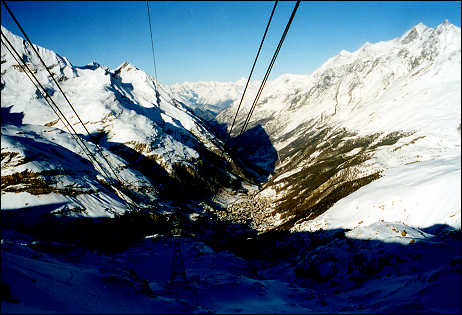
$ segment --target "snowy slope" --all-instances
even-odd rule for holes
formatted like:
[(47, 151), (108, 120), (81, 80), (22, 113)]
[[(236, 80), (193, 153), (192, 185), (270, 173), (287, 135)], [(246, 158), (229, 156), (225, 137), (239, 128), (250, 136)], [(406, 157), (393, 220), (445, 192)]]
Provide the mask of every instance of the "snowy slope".
[[(445, 21), (434, 29), (420, 23), (399, 38), (374, 44), (366, 43), (355, 52), (343, 51), (328, 60), (314, 73), (304, 76), (286, 75), (267, 83), (248, 128), (263, 128), (277, 153), (277, 159), (267, 171), (271, 173), (258, 196), (268, 200), (273, 206), (272, 225), (287, 228), (317, 216), (333, 206), (322, 218), (298, 226), (296, 230), (321, 228), (320, 222), (350, 228), (360, 220), (369, 224), (381, 219), (403, 222), (418, 226), (427, 226), (437, 223), (447, 223), (460, 229), (460, 171), (461, 61), (460, 28)], [(234, 103), (217, 116), (218, 123), (230, 126), (238, 105)], [(247, 109), (240, 112), (235, 130), (240, 130), (247, 114)], [(258, 155), (249, 155), (243, 159), (258, 161)], [(258, 146), (250, 144), (246, 152), (250, 152)]]
[[(14, 210), (13, 212), (23, 209), (27, 212), (24, 219), (31, 220), (42, 213), (53, 212), (74, 216), (88, 216), (92, 217), (111, 216), (125, 212), (133, 202), (125, 190), (122, 195), (121, 188), (108, 187), (107, 183), (115, 182), (115, 178), (107, 164), (103, 159), (99, 158), (100, 164), (92, 164), (84, 157), (85, 155), (68, 133), (55, 128), (35, 125), (25, 125), (21, 126), (7, 125), (2, 127), (1, 143), (2, 147), (2, 211)], [(107, 150), (103, 150), (103, 154), (115, 169), (125, 188), (131, 190), (134, 195), (143, 200), (140, 205), (155, 201), (158, 197), (158, 193), (147, 178), (139, 172), (127, 167), (127, 162)], [(96, 152), (95, 145), (88, 141), (86, 145)], [(26, 219), (29, 214), (30, 218)]]

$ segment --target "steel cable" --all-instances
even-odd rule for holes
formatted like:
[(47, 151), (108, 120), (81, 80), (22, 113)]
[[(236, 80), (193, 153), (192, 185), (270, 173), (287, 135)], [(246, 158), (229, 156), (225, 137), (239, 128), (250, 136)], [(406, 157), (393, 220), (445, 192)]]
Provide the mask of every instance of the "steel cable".
[[(56, 105), (47, 91), (41, 84), (35, 76), (28, 67), (26, 63), (20, 58), (18, 53), (9, 41), (2, 31), (1, 35), (5, 38), (7, 42), (6, 44), (2, 38), (1, 42), (5, 47), (18, 64), (29, 79), (55, 113), (60, 121), (61, 121), (69, 133), (88, 157), (90, 161), (93, 161), (92, 157), (88, 154), (91, 154), (91, 152), (87, 147), (87, 152), (84, 147), (85, 145), (82, 141), (82, 144), (79, 142), (80, 138), (75, 134), (70, 131), (69, 126), (72, 130), (73, 128), (72, 126), (60, 110)], [(7, 45), (11, 46), (11, 48), (17, 56), (16, 57)], [(36, 82), (32, 79), (31, 75), (33, 76)], [(21, 62), (17, 59), (21, 59)], [(22, 61), (23, 65), (20, 65)], [(54, 108), (52, 103), (54, 103)], [(61, 118), (60, 114), (63, 116)], [(105, 170), (101, 169), (103, 172)], [(27, 72), (30, 71), (30, 74)]]
[[(52, 109), (63, 124), (69, 133), (76, 142), (87, 156), (89, 160), (93, 165), (96, 170), (96, 165), (98, 165), (101, 171), (105, 174), (107, 178), (112, 178), (107, 172), (105, 168), (101, 164), (95, 157), (91, 151), (75, 130), (72, 125), (67, 119), (47, 91), (24, 61), (19, 55), (19, 54), (12, 44), (8, 39), (6, 35), (1, 32), (1, 34), (6, 42), (6, 44), (2, 39), (1, 41), (12, 56), (39, 92), (44, 98), (47, 103)], [(129, 207), (133, 207), (123, 195), (120, 197), (127, 203)], [(31, 78), (32, 75), (36, 82)], [(20, 65), (22, 61), (23, 65)], [(72, 133), (70, 129), (72, 129)], [(41, 92), (40, 87), (42, 90)], [(53, 104), (55, 107), (54, 109)]]
[(259, 90), (250, 110), (247, 116), (244, 124), (238, 136), (242, 135), (247, 127), (251, 116), (252, 115), (264, 87), (271, 71), (283, 42), (290, 27), (296, 12), (300, 3), (300, 0), (298, 0), (293, 10), (279, 43), (271, 61), (264, 78), (260, 86)]
[[(44, 67), (50, 75), (50, 76), (60, 91), (80, 122), (87, 133), (89, 137), (90, 134), (84, 123), (82, 121), (80, 117), (77, 113), (67, 97), (59, 84), (54, 77), (53, 73), (49, 70), (45, 63), (31, 41), (18, 21), (4, 0), (2, 0), (2, 4), (3, 3), (7, 9), (10, 15), (25, 37), (33, 50), (38, 57)], [(99, 145), (95, 143), (97, 149), (113, 173), (119, 183), (123, 183), (122, 182), (110, 163), (109, 162), (104, 155)], [(112, 178), (109, 175), (108, 178)]]
[[(2, 39), (1, 41), (29, 79), (45, 100), (52, 109), (72, 137), (80, 147), (85, 154), (87, 155), (88, 159), (93, 165), (97, 169), (96, 165), (98, 165), (101, 171), (105, 174), (107, 178), (111, 178), (104, 167), (95, 158), (91, 151), (77, 133), (65, 116), (51, 97), (47, 91), (19, 55), (19, 54), (11, 43), (5, 35), (2, 32), (1, 34), (7, 42), (9, 44), (7, 45)], [(127, 203), (130, 208), (131, 206), (127, 199), (122, 195), (122, 199)], [(8, 45), (9, 45), (16, 55), (16, 57), (8, 46)], [(33, 77), (36, 82), (31, 78)], [(23, 65), (20, 65), (22, 61)], [(17, 59), (19, 58), (21, 62)]]
[[(56, 85), (73, 111), (89, 136), (90, 134), (84, 123), (82, 121), (80, 117), (77, 113), (67, 97), (59, 84), (54, 77), (53, 73), (49, 69), (34, 46), (22, 27), (4, 0), (1, 1), (7, 9), (10, 15), (27, 40), (27, 41), (35, 53), (38, 57), (42, 64), (49, 74), (53, 81)], [(95, 144), (97, 150), (101, 155), (109, 167), (119, 183), (122, 184), (122, 181), (117, 174), (112, 166), (106, 158), (102, 151), (101, 147), (96, 143)], [(112, 176), (109, 176), (99, 162), (97, 162), (100, 167), (106, 175), (107, 177), (112, 179)], [(97, 161), (96, 157), (90, 151), (87, 147), (87, 149), (93, 157), (95, 161)], [(77, 134), (70, 123), (69, 124), (76, 134)], [(60, 111), (64, 118), (66, 117)], [(7, 39), (5, 35), (3, 34), (4, 38)], [(57, 108), (59, 109), (57, 105), (54, 103)], [(131, 208), (132, 206), (128, 203)], [(9, 44), (13, 47), (11, 43)], [(126, 186), (128, 187), (128, 183)]]
[(150, 16), (149, 4), (147, 0), (146, 3), (148, 14), (149, 25), (151, 44), (152, 50), (153, 62), (155, 78), (154, 85), (157, 92), (157, 85), (158, 79), (156, 66), (154, 49), (152, 33), (151, 17)]
[(263, 44), (268, 30), (273, 16), (278, 2), (278, 0), (276, 0), (274, 5), (269, 19), (263, 36), (256, 56), (253, 64), (242, 96), (235, 115), (232, 124), (231, 128), (229, 132), (229, 138), (231, 138), (233, 128), (239, 111), (244, 98), (246, 92), (250, 81), (258, 58)]

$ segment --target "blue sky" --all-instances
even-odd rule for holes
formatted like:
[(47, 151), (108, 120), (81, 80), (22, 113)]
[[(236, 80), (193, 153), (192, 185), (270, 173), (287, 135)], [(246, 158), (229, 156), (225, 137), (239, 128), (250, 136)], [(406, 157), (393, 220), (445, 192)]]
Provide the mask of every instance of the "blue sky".
[[(274, 2), (270, 1), (215, 1), (150, 1), (150, 7), (156, 58), (158, 79), (165, 84), (188, 81), (234, 81), (248, 76)], [(272, 71), (270, 80), (284, 73), (309, 74), (329, 58), (339, 53), (343, 49), (354, 51), (368, 41), (372, 43), (398, 37), (419, 22), (434, 28), (446, 19), (460, 28), (461, 14), (461, 1), (439, 2), (360, 2), (342, 1), (320, 2), (302, 1)], [(48, 1), (12, 2), (7, 3), (33, 42), (50, 49), (67, 58), (75, 65), (85, 65), (93, 60), (114, 69), (127, 60), (150, 74), (154, 74), (146, 5), (146, 1), (59, 1)], [(280, 1), (278, 5), (252, 79), (262, 79), (296, 1)], [(1, 15), (2, 24), (15, 34), (22, 35), (2, 4)]]

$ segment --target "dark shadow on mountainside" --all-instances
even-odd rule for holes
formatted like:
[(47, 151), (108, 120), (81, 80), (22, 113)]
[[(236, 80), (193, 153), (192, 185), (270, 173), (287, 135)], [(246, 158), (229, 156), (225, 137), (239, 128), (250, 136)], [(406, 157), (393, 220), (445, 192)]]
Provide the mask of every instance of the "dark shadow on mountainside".
[(1, 113), (0, 118), (1, 116), (1, 125), (5, 125), (9, 124), (19, 126), (23, 124), (24, 113), (23, 112), (19, 113), (11, 113), (11, 111), (13, 107), (13, 105), (12, 105), (8, 107), (1, 107)]

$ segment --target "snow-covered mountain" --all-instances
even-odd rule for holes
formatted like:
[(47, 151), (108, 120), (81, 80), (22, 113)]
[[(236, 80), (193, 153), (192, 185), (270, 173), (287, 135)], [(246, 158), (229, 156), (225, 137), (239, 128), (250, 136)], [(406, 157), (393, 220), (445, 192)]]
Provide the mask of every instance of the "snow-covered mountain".
[[(2, 130), (2, 209), (15, 209), (24, 207), (24, 201), (30, 208), (59, 198), (60, 207), (87, 209), (101, 208), (93, 215), (112, 215), (105, 208), (117, 208), (116, 212), (121, 212), (128, 207), (119, 203), (109, 206), (103, 202), (87, 202), (83, 196), (88, 195), (89, 201), (94, 195), (89, 193), (102, 190), (101, 182), (118, 182), (119, 178), (124, 186), (133, 187), (145, 194), (139, 200), (156, 200), (159, 196), (165, 198), (199, 198), (235, 181), (235, 176), (224, 169), (229, 168), (218, 156), (222, 154), (221, 143), (207, 129), (201, 120), (179, 102), (171, 98), (169, 89), (159, 83), (156, 91), (152, 78), (143, 71), (126, 62), (114, 70), (93, 63), (82, 67), (75, 67), (66, 59), (47, 49), (36, 46), (43, 59), (57, 79), (90, 134), (88, 134), (26, 41), (10, 32), (2, 26), (2, 32), (15, 48), (67, 118), (103, 166), (89, 164), (90, 154), (84, 155), (84, 146), (79, 147), (66, 127), (38, 90), (30, 81), (2, 43), (2, 74), (1, 78)], [(75, 196), (63, 193), (67, 186), (72, 187)], [(37, 190), (37, 185), (50, 187), (52, 182), (58, 187)], [(104, 157), (97, 153), (101, 150)]]
[[(215, 118), (218, 132), (231, 124), (245, 83), (244, 78), (235, 83), (187, 83), (168, 87), (158, 83), (157, 95), (152, 78), (128, 62), (113, 70), (95, 63), (82, 67), (73, 67), (68, 60), (44, 48), (38, 48), (74, 103), (92, 136), (88, 137), (144, 175), (154, 186), (153, 191), (172, 191), (172, 187), (192, 191), (188, 196), (192, 197), (203, 191), (212, 192), (224, 186), (238, 187), (235, 176), (225, 170), (237, 169), (235, 159), (262, 188), (243, 203), (235, 202), (232, 206), (228, 197), (216, 197), (241, 216), (248, 212), (260, 218), (253, 225), (262, 231), (269, 228), (296, 229), (333, 225), (351, 228), (358, 222), (374, 223), (380, 220), (397, 220), (418, 226), (436, 223), (447, 223), (460, 228), (460, 217), (454, 214), (459, 210), (460, 193), (451, 193), (458, 190), (460, 174), (460, 29), (446, 21), (434, 29), (420, 23), (399, 38), (373, 44), (367, 43), (355, 52), (342, 51), (309, 75), (285, 75), (268, 82), (245, 135), (230, 142), (234, 158), (226, 157), (230, 164), (225, 163), (217, 156), (222, 154), (222, 142), (207, 130), (207, 125), (189, 110), (200, 104), (211, 104), (217, 107), (233, 102)], [(65, 129), (31, 83), (23, 80), (23, 74), (6, 52), (2, 51), (2, 110), (8, 110), (9, 116), (21, 115), (21, 123)], [(26, 42), (2, 28), (60, 105), (66, 101), (55, 88)], [(370, 191), (380, 191), (391, 185), (397, 188), (367, 204), (363, 210), (356, 206), (356, 199)], [(259, 82), (253, 82), (238, 118), (234, 136), (241, 128)], [(432, 213), (441, 194), (446, 195), (447, 204), (426, 222), (427, 213)], [(348, 218), (337, 224), (324, 219), (339, 210)], [(419, 192), (438, 189), (433, 196), (427, 193), (425, 202), (417, 202)], [(419, 182), (409, 191), (403, 188), (409, 186), (400, 174), (408, 174), (406, 178)], [(77, 125), (77, 120), (70, 108), (63, 106), (63, 112)], [(427, 177), (440, 167), (442, 185), (436, 176)], [(2, 146), (2, 153), (14, 154), (12, 149)], [(12, 167), (4, 172), (17, 173)], [(370, 211), (369, 207), (388, 210)], [(18, 159), (26, 157), (23, 151)]]
[[(383, 220), (404, 222), (416, 226), (427, 226), (437, 223), (445, 223), (460, 228), (460, 172), (461, 60), (460, 29), (446, 21), (434, 29), (420, 23), (397, 39), (372, 44), (367, 42), (355, 52), (343, 51), (328, 60), (314, 73), (304, 76), (285, 75), (267, 83), (250, 122), (247, 133), (252, 134), (255, 130), (273, 146), (273, 155), (260, 156), (261, 143), (247, 142), (244, 146), (239, 138), (234, 140), (241, 159), (254, 164), (268, 179), (263, 182), (263, 188), (256, 197), (261, 196), (272, 208), (268, 223), (281, 228), (291, 228), (295, 223), (297, 230), (337, 227), (352, 228), (360, 223), (369, 224)], [(217, 116), (218, 125), (229, 128), (237, 108), (237, 101)], [(248, 102), (239, 113), (233, 136), (240, 130), (250, 106)]]

